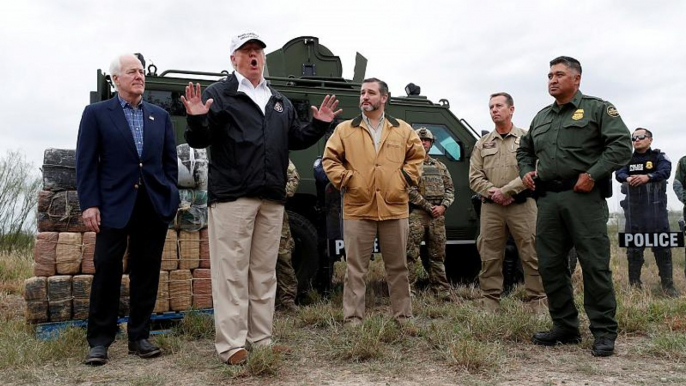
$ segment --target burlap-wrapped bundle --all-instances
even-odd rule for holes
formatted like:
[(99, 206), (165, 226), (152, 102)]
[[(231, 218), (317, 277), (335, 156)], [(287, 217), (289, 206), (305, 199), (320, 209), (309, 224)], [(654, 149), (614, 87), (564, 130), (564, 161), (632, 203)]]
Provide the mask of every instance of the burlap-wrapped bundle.
[(55, 232), (41, 232), (36, 235), (36, 241), (34, 247), (34, 259), (35, 263), (34, 268), (34, 276), (51, 276), (55, 275), (56, 249), (59, 237), (59, 233)]
[(210, 259), (209, 242), (208, 229), (204, 228), (199, 231), (199, 256), (200, 254), (199, 268), (210, 268)]
[(44, 151), (44, 159), (42, 168), (43, 180), (43, 189), (52, 191), (71, 190), (76, 189), (76, 170), (75, 149), (61, 149), (49, 148)]
[(85, 299), (90, 298), (91, 289), (92, 285), (93, 277), (92, 275), (77, 275), (72, 278), (72, 294), (74, 298)]
[(55, 322), (66, 321), (72, 319), (72, 299), (58, 300), (51, 300), (48, 302), (49, 314), (49, 318), (51, 322)]
[(34, 323), (41, 323), (49, 321), (48, 312), (48, 300), (26, 300), (25, 318), (27, 322)]
[(168, 229), (163, 251), (162, 256), (161, 265), (161, 269), (167, 271), (176, 270), (178, 267), (178, 244), (177, 231), (173, 229)]
[(56, 247), (56, 272), (59, 274), (79, 274), (81, 267), (82, 243), (82, 233), (62, 232), (59, 235), (58, 243)]
[(32, 277), (24, 280), (24, 299), (27, 301), (34, 301), (38, 300), (43, 301), (47, 300), (47, 279), (44, 277)]
[(198, 309), (213, 308), (212, 298), (211, 277), (211, 273), (210, 269), (195, 269), (193, 272), (193, 308)]
[(191, 308), (192, 298), (192, 275), (190, 270), (177, 270), (169, 272), (169, 283), (170, 305), (170, 309), (174, 311), (183, 311)]
[(73, 298), (73, 320), (84, 320), (88, 319), (89, 311), (90, 299), (81, 299)]
[(56, 276), (52, 276), (47, 278), (47, 290), (48, 300), (52, 301), (71, 300), (72, 298), (72, 276), (66, 275), (60, 275)]
[(195, 231), (194, 232), (188, 231), (180, 231), (178, 236), (179, 254), (179, 269), (193, 269), (198, 268), (200, 255), (199, 252), (200, 247), (199, 238), (199, 232)]
[(86, 232), (88, 229), (83, 221), (77, 193), (75, 190), (55, 192), (44, 190), (38, 193), (37, 214), (37, 226), (39, 231), (43, 232), (47, 231), (68, 232)]
[(83, 243), (82, 254), (81, 269), (81, 273), (86, 274), (95, 274), (95, 269), (94, 262), (93, 262), (95, 246), (96, 236), (96, 232), (85, 232), (83, 235)]
[(165, 312), (169, 311), (169, 272), (165, 271), (160, 271), (159, 282), (158, 286), (157, 297), (155, 305), (153, 312), (156, 313)]

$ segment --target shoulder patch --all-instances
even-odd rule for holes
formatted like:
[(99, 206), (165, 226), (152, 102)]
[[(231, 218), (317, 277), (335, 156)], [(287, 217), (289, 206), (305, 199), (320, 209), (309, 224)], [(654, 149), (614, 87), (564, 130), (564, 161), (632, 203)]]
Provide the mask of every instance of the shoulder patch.
[(607, 114), (612, 117), (619, 117), (619, 113), (616, 108), (612, 105), (609, 105), (607, 108)]

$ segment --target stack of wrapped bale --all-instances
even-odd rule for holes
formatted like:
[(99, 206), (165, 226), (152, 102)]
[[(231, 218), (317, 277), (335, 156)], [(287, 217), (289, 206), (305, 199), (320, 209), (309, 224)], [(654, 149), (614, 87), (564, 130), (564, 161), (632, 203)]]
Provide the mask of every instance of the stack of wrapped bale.
[[(43, 175), (43, 190), (38, 193), (38, 229), (34, 250), (34, 277), (25, 280), (26, 321), (36, 323), (87, 319), (91, 285), (95, 271), (94, 256), (96, 234), (89, 231), (83, 222), (76, 187), (75, 164), (75, 150), (46, 149), (44, 154)], [(208, 162), (205, 150), (192, 149), (182, 144), (178, 148), (179, 183), (181, 202), (178, 214), (172, 222), (168, 231), (163, 253), (157, 299), (154, 312), (182, 311), (194, 308), (212, 308), (207, 229), (207, 172)], [(127, 315), (129, 310), (129, 276), (124, 274), (120, 290), (120, 315)], [(127, 273), (128, 250), (122, 263)]]
[[(176, 217), (170, 226), (177, 230), (178, 264), (178, 271), (170, 271), (169, 278), (170, 309), (176, 311), (192, 308), (212, 308), (208, 238), (207, 233), (207, 198), (208, 162), (206, 150), (190, 148), (187, 144), (177, 145), (179, 175), (178, 182), (181, 203)], [(190, 296), (186, 297), (187, 291), (191, 291)]]

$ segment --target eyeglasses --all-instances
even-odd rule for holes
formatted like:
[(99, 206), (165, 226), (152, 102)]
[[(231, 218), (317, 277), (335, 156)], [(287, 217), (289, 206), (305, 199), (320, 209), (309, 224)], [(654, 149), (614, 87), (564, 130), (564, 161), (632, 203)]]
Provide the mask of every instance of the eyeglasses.
[(644, 135), (631, 136), (632, 141), (636, 141), (641, 140), (648, 138), (648, 135), (642, 134)]

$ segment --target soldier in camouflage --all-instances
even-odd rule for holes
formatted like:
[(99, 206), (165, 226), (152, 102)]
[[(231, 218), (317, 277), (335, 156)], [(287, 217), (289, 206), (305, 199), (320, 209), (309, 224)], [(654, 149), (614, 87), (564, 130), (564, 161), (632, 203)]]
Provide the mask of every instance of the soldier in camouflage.
[(423, 165), (423, 174), (418, 186), (410, 188), (409, 195), (410, 202), (409, 231), (407, 254), (410, 285), (414, 285), (417, 275), (423, 268), (420, 256), (420, 244), (427, 235), (429, 262), (428, 274), (430, 286), (437, 296), (445, 300), (450, 300), (450, 286), (446, 276), (444, 263), (446, 246), (445, 212), (454, 200), (454, 186), (448, 170), (444, 164), (428, 155), (433, 144), (434, 138), (432, 133), (427, 128), (423, 127), (416, 131), (426, 152), (426, 156)]
[[(297, 278), (292, 263), (292, 253), (295, 243), (291, 235), (287, 212), (284, 211), (283, 223), (276, 267), (277, 286), (276, 303), (277, 307), (295, 313), (298, 309), (295, 303), (295, 299), (297, 295), (298, 285)], [(286, 197), (292, 197), (295, 193), (298, 186), (300, 177), (294, 164), (289, 160), (287, 172)]]

